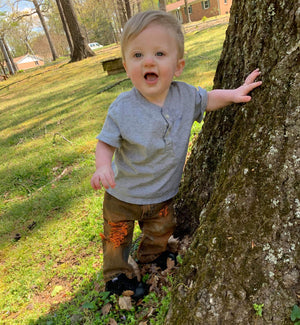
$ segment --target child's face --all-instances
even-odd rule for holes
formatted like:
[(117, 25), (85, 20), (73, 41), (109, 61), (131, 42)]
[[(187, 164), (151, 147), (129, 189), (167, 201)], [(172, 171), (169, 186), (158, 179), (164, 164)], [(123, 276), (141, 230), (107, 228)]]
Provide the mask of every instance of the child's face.
[(178, 59), (178, 51), (177, 44), (174, 33), (165, 27), (153, 23), (148, 26), (137, 36), (128, 42), (124, 54), (124, 66), (129, 77), (134, 85), (147, 100), (157, 105), (162, 106), (168, 94), (169, 88), (174, 76), (178, 77), (181, 73), (185, 64), (184, 59)]

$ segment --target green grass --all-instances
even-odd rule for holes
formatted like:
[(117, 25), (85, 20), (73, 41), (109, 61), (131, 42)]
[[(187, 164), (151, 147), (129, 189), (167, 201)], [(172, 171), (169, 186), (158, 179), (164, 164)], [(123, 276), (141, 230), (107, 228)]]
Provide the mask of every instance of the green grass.
[[(106, 300), (101, 296), (104, 286), (101, 268), (102, 262), (102, 249), (99, 234), (102, 229), (102, 205), (103, 191), (95, 192), (91, 189), (89, 182), (94, 169), (94, 151), (96, 143), (95, 137), (99, 132), (104, 121), (108, 107), (118, 94), (131, 88), (131, 84), (128, 80), (106, 92), (98, 94), (99, 90), (125, 77), (125, 74), (106, 76), (101, 67), (100, 62), (105, 56), (114, 54), (118, 49), (105, 52), (99, 51), (97, 56), (83, 61), (70, 64), (62, 62), (32, 71), (21, 73), (0, 84), (0, 194), (0, 324), (68, 324), (75, 323), (77, 314), (83, 324), (105, 324), (106, 321), (99, 310)], [(225, 35), (226, 26), (220, 26), (186, 36), (186, 68), (180, 79), (196, 86), (200, 85), (208, 90), (212, 88), (213, 78)], [(159, 311), (155, 314), (161, 319), (169, 299), (167, 294), (167, 298), (152, 305)], [(136, 324), (135, 311), (127, 312), (126, 324)], [(115, 309), (112, 315), (116, 318), (125, 313)], [(153, 324), (159, 324), (154, 313), (151, 320)], [(199, 132), (200, 126), (194, 126), (193, 132)], [(15, 241), (16, 234), (21, 236), (21, 240)]]

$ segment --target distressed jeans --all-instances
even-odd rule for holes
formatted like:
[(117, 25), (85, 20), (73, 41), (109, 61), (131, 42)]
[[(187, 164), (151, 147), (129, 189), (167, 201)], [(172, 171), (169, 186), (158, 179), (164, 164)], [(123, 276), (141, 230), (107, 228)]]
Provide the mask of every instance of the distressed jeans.
[(141, 205), (132, 204), (121, 201), (112, 196), (106, 192), (104, 198), (103, 210), (104, 226), (104, 234), (101, 234), (103, 246), (103, 272), (105, 283), (121, 273), (125, 273), (128, 278), (134, 277), (134, 272), (132, 267), (128, 262), (129, 254), (132, 242), (133, 233), (135, 220), (137, 220), (142, 231), (142, 236), (137, 253), (138, 260), (142, 263), (148, 263), (154, 260), (167, 249), (168, 240), (175, 228), (175, 220), (173, 210), (172, 199), (157, 204)]

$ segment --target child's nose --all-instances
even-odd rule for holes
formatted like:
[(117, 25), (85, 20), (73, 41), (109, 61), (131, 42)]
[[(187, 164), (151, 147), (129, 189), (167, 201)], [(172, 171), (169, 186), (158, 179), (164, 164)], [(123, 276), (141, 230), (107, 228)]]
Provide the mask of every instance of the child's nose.
[(144, 60), (144, 64), (145, 66), (154, 65), (154, 59), (152, 55), (148, 55), (150, 56), (145, 56)]

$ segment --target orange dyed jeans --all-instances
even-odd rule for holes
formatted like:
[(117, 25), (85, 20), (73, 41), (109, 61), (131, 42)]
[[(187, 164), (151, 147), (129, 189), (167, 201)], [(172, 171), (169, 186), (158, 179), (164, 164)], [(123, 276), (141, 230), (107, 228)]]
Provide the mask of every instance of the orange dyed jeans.
[(101, 234), (103, 245), (103, 272), (105, 283), (121, 273), (126, 274), (128, 278), (132, 278), (134, 275), (133, 267), (128, 263), (129, 254), (132, 242), (133, 233), (135, 220), (137, 220), (142, 231), (142, 236), (137, 254), (138, 260), (142, 263), (148, 263), (154, 260), (167, 249), (168, 240), (175, 228), (175, 220), (173, 210), (172, 199), (158, 204), (142, 205), (131, 204), (119, 200), (105, 192), (103, 209), (104, 227), (104, 234)]

